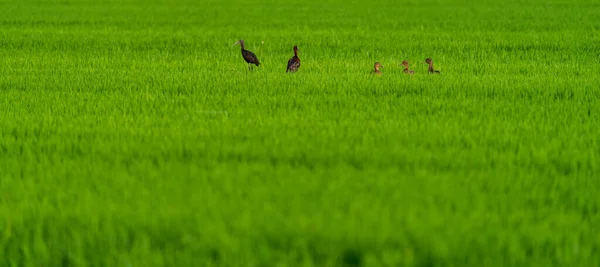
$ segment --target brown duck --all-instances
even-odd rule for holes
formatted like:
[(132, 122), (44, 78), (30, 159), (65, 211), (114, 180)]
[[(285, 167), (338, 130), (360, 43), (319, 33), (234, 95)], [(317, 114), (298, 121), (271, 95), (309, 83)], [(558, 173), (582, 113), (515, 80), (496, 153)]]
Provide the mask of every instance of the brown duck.
[(374, 67), (374, 71), (373, 73), (377, 75), (382, 75), (382, 73), (380, 69), (380, 68), (384, 68), (383, 67), (379, 62), (375, 62)]
[(404, 60), (401, 64), (404, 68), (404, 73), (412, 75), (414, 74), (414, 71), (409, 69), (409, 64), (408, 60)]
[(440, 71), (438, 70), (434, 70), (433, 66), (433, 62), (431, 58), (427, 58), (424, 63), (424, 64), (428, 64), (429, 65), (428, 70), (429, 73), (432, 74), (440, 74)]

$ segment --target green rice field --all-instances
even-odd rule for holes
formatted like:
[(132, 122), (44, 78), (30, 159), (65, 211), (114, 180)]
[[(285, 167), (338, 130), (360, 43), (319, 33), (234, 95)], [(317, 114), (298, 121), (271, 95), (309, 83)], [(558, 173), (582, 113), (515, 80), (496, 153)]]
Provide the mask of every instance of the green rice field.
[[(496, 1), (441, 0), (306, 1), (246, 0), (0, 0), (0, 267), (102, 266), (129, 267), (177, 266), (330, 267), (409, 266), (413, 267), (600, 266), (600, 3), (587, 0), (518, 0)], [(250, 72), (238, 46), (231, 46), (240, 39), (258, 56), (261, 64)], [(294, 45), (300, 48), (301, 67), (297, 73), (285, 73)], [(424, 59), (431, 58), (441, 74), (429, 75)], [(409, 60), (413, 76), (403, 74), (402, 60)], [(375, 61), (383, 64), (382, 76), (372, 75)]]

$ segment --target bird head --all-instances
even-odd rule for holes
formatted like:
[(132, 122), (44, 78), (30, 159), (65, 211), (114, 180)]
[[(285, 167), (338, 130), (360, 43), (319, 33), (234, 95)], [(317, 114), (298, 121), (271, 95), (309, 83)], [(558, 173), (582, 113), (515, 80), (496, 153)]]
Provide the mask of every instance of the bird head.
[(244, 44), (244, 40), (241, 39), (239, 40), (235, 43), (232, 45), (232, 47), (239, 44), (243, 46)]

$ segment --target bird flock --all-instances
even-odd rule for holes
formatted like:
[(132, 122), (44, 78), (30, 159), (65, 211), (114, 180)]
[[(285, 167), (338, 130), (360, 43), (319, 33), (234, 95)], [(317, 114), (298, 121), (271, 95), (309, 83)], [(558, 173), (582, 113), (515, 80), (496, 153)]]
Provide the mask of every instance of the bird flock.
[[(260, 63), (257, 57), (252, 51), (246, 50), (244, 44), (244, 40), (240, 39), (233, 46), (240, 44), (241, 48), (241, 52), (244, 59), (248, 64), (248, 69), (252, 71), (252, 65), (254, 64), (258, 67)], [(288, 60), (286, 72), (296, 72), (300, 68), (301, 62), (298, 56), (298, 52), (299, 50), (297, 46), (293, 46), (294, 56)], [(428, 70), (428, 74), (440, 74), (440, 70), (435, 70), (433, 66), (433, 60), (427, 57), (423, 63), (429, 65)], [(405, 60), (399, 65), (403, 67), (403, 71), (405, 74), (412, 75), (415, 73), (414, 70), (409, 70), (409, 64), (408, 60)], [(382, 75), (381, 67), (382, 69), (383, 67), (380, 62), (375, 62), (374, 67), (373, 74), (378, 75)]]
[[(427, 64), (429, 65), (428, 69), (428, 73), (431, 74), (440, 74), (440, 70), (435, 70), (433, 66), (433, 61), (431, 58), (427, 58), (423, 63)], [(414, 70), (410, 70), (408, 60), (405, 60), (399, 65), (403, 67), (403, 71), (405, 74), (412, 75), (415, 73)], [(375, 62), (373, 74), (381, 75), (382, 73), (380, 69), (380, 68), (384, 68), (383, 67), (379, 62)]]

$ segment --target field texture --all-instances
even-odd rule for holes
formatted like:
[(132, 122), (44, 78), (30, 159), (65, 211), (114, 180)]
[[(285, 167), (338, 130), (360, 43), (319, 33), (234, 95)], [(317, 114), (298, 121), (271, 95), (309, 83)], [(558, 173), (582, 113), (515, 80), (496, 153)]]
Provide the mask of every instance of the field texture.
[[(321, 1), (241, 0), (0, 0), (0, 266), (320, 266), (478, 266), (600, 266), (600, 3), (587, 0), (478, 1), (460, 0)], [(239, 39), (246, 40), (246, 48), (257, 54), (262, 64), (249, 73), (238, 46), (230, 46)], [(294, 45), (299, 45), (302, 64), (298, 73), (284, 73)], [(424, 59), (430, 56), (442, 75), (428, 75)], [(399, 64), (408, 59), (416, 75), (405, 76)], [(370, 75), (375, 60), (384, 66), (382, 77)]]

